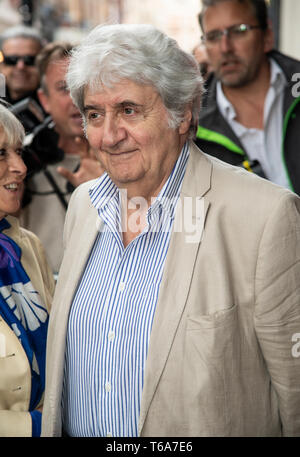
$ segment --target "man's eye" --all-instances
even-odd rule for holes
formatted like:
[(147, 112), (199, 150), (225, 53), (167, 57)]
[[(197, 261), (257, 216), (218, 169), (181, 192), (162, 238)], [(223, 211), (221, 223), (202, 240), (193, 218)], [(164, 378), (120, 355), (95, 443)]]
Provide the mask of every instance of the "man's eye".
[(126, 115), (130, 115), (135, 114), (135, 109), (132, 107), (124, 107), (124, 112)]
[(0, 151), (0, 159), (4, 157), (5, 156), (7, 151), (6, 150), (5, 148), (1, 148)]
[(101, 118), (102, 117), (100, 113), (96, 112), (89, 112), (88, 115), (88, 120), (97, 120)]
[(58, 89), (59, 92), (68, 93), (69, 93), (68, 87), (65, 85), (61, 86), (59, 86)]
[(240, 26), (233, 28), (229, 31), (233, 34), (236, 35), (244, 35), (247, 30), (239, 27)]
[(208, 41), (213, 42), (219, 40), (222, 34), (222, 32), (217, 30), (215, 31), (214, 31), (207, 33), (206, 38)]

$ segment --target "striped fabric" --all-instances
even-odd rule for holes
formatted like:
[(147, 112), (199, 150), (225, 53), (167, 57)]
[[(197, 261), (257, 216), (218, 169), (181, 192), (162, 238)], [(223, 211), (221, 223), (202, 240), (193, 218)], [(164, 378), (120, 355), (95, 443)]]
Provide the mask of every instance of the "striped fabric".
[(185, 144), (169, 178), (158, 196), (149, 209), (147, 215), (148, 226), (124, 249), (120, 233), (119, 191), (105, 173), (90, 190), (90, 197), (93, 205), (97, 208), (99, 216), (104, 223), (96, 239), (80, 283), (73, 301), (69, 318), (63, 392), (63, 427), (70, 436), (107, 436), (134, 437), (138, 435), (138, 424), (145, 366), (152, 323), (169, 243), (175, 208), (184, 175), (189, 154), (188, 143)]

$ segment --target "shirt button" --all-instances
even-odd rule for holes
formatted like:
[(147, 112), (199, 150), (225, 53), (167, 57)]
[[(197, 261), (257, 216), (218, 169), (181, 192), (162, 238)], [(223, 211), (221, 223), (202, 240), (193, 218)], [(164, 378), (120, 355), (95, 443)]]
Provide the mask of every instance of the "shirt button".
[(108, 437), (112, 437), (112, 433), (110, 432), (108, 432), (106, 436)]
[(113, 341), (115, 336), (115, 332), (113, 331), (109, 331), (108, 335), (108, 339), (109, 341)]
[(119, 286), (119, 292), (122, 292), (125, 288), (125, 283), (123, 282), (121, 282)]
[(111, 390), (111, 384), (108, 382), (105, 383), (105, 388), (106, 392), (110, 392)]

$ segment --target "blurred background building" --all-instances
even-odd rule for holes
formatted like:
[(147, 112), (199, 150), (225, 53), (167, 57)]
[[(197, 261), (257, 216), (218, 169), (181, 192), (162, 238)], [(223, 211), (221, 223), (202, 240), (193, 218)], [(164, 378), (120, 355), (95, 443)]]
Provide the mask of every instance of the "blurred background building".
[[(9, 26), (21, 23), (33, 24), (38, 27), (49, 41), (62, 38), (76, 43), (93, 27), (101, 23), (150, 23), (156, 26), (177, 40), (181, 47), (190, 52), (200, 39), (200, 33), (197, 16), (201, 8), (201, 0), (66, 0), (0, 0), (0, 32)], [(300, 30), (298, 25), (300, 18), (300, 0), (269, 0), (270, 11), (276, 38), (276, 47), (285, 53), (300, 59)]]

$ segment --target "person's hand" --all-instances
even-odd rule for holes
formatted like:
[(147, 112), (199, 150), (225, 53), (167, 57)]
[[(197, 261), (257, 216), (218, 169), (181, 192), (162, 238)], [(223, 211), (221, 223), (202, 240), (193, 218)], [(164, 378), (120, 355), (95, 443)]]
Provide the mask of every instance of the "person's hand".
[(65, 168), (61, 166), (57, 168), (57, 172), (66, 179), (75, 187), (89, 180), (94, 179), (99, 177), (103, 174), (104, 170), (97, 159), (89, 146), (87, 142), (84, 138), (76, 137), (76, 141), (81, 148), (79, 148), (80, 166), (76, 172), (72, 172)]

